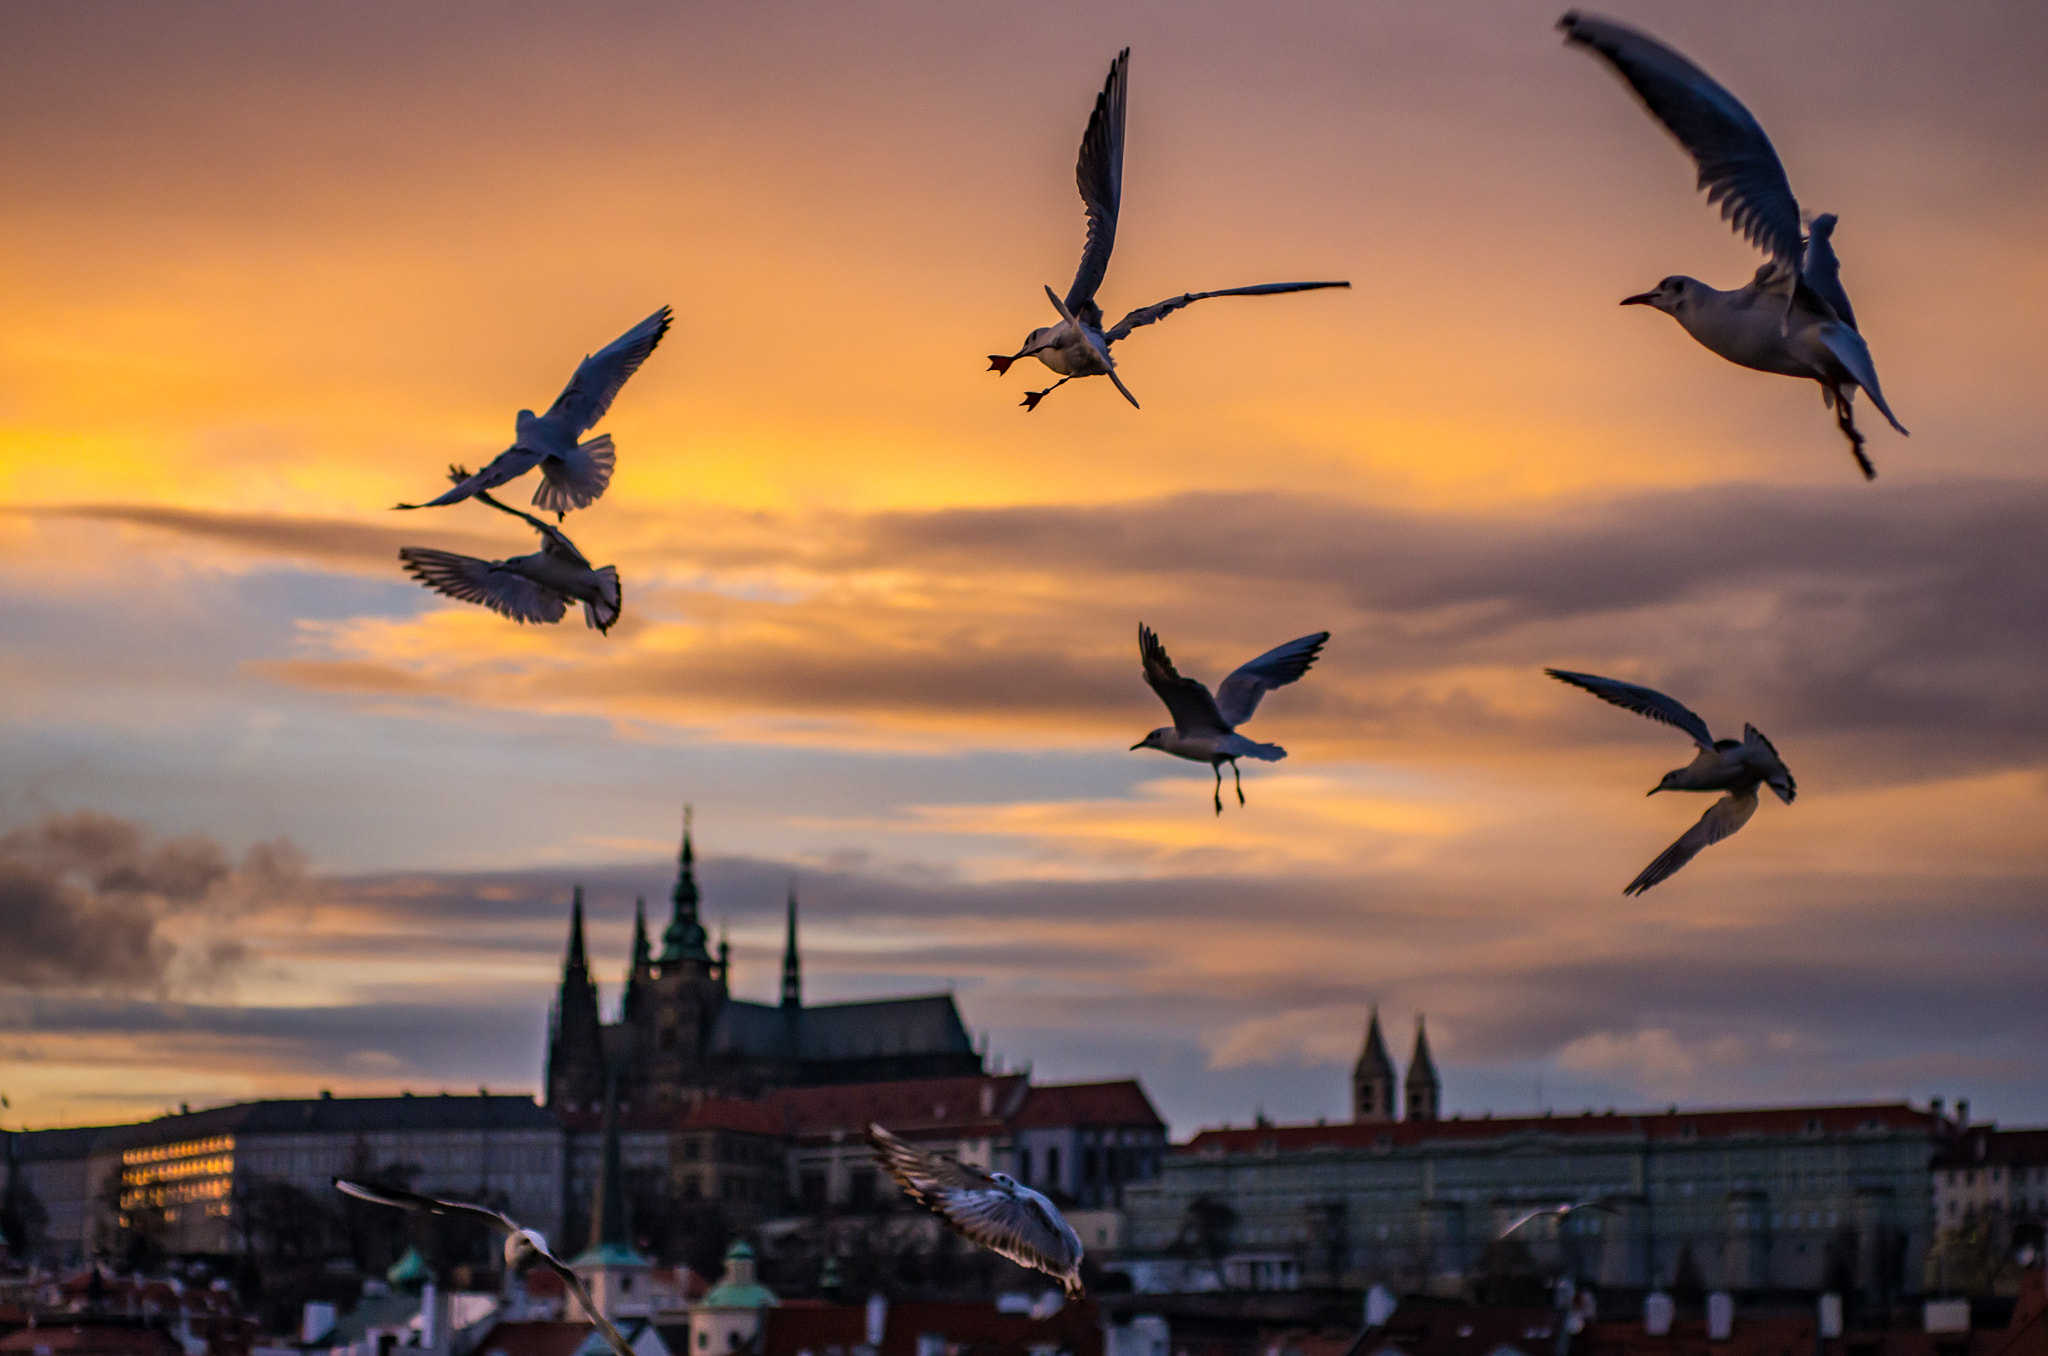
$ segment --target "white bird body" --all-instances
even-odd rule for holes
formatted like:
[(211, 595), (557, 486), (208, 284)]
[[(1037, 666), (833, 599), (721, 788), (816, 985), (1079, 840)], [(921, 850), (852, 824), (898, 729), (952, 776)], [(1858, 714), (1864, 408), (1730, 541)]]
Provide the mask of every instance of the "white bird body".
[(1086, 129), (1077, 160), (1076, 179), (1088, 219), (1086, 242), (1076, 275), (1064, 299), (1048, 285), (1046, 295), (1061, 318), (1059, 324), (1034, 329), (1015, 355), (989, 355), (990, 370), (1004, 374), (1017, 360), (1033, 357), (1062, 378), (1044, 391), (1027, 392), (1023, 407), (1031, 411), (1054, 389), (1075, 377), (1108, 376), (1133, 407), (1139, 403), (1119, 377), (1110, 347), (1139, 326), (1151, 324), (1196, 301), (1221, 296), (1264, 295), (1350, 286), (1346, 281), (1289, 282), (1189, 293), (1132, 311), (1113, 326), (1106, 326), (1096, 295), (1106, 275), (1120, 213), (1129, 53), (1126, 47), (1113, 62)]
[[(544, 539), (541, 551), (494, 562), (430, 548), (405, 547), (398, 554), (408, 569), (423, 585), (457, 600), (477, 603), (520, 623), (553, 623), (561, 621), (570, 603), (582, 603), (588, 627), (606, 634), (622, 613), (622, 587), (615, 566), (594, 568), (561, 530), (539, 518), (503, 504), (479, 488), (470, 494), (489, 506), (528, 522)], [(472, 479), (460, 467), (451, 468), (451, 478), (463, 483)]]
[(1060, 1281), (1068, 1298), (1077, 1300), (1085, 1295), (1079, 1269), (1085, 1251), (1078, 1235), (1049, 1198), (1001, 1172), (987, 1173), (947, 1156), (920, 1149), (872, 1122), (867, 1133), (877, 1161), (911, 1198), (932, 1211), (963, 1236), (1023, 1266), (1038, 1270)]
[(1802, 234), (1801, 211), (1775, 149), (1755, 117), (1725, 88), (1676, 51), (1627, 25), (1573, 11), (1559, 20), (1568, 44), (1583, 46), (1605, 59), (1696, 162), (1700, 186), (1741, 234), (1772, 256), (1747, 287), (1723, 292), (1682, 274), (1665, 278), (1654, 290), (1622, 299), (1622, 305), (1646, 304), (1673, 316), (1698, 343), (1727, 360), (1758, 371), (1816, 380), (1866, 479), (1876, 476), (1849, 404), (1855, 391), (1862, 389), (1897, 432), (1907, 435), (1879, 389), (1875, 368), (1840, 277), (1832, 236), (1837, 219), (1832, 213), (1816, 216)]
[(1322, 631), (1282, 644), (1239, 667), (1228, 676), (1213, 695), (1202, 682), (1179, 675), (1154, 632), (1140, 623), (1139, 634), (1142, 667), (1147, 681), (1174, 717), (1174, 725), (1154, 729), (1130, 749), (1155, 749), (1186, 760), (1209, 764), (1215, 776), (1214, 804), (1217, 815), (1222, 812), (1220, 769), (1225, 762), (1231, 764), (1239, 803), (1245, 804), (1236, 760), (1280, 761), (1288, 755), (1280, 745), (1253, 741), (1237, 733), (1236, 727), (1251, 719), (1265, 691), (1297, 681), (1312, 665), (1330, 634)]
[(672, 323), (672, 310), (665, 306), (580, 364), (567, 387), (544, 415), (523, 408), (516, 413), (514, 443), (485, 467), (440, 496), (422, 504), (399, 504), (400, 509), (446, 506), (499, 486), (539, 466), (543, 478), (532, 502), (541, 509), (563, 516), (571, 509), (585, 508), (604, 493), (614, 472), (616, 451), (609, 433), (583, 441), (580, 436), (603, 418), (621, 388), (658, 345)]
[(1583, 673), (1546, 668), (1547, 675), (1585, 690), (1605, 701), (1680, 730), (1693, 739), (1699, 751), (1687, 766), (1668, 772), (1648, 794), (1666, 791), (1726, 792), (1698, 821), (1646, 867), (1624, 890), (1625, 895), (1638, 895), (1678, 871), (1704, 848), (1730, 836), (1748, 822), (1758, 804), (1758, 788), (1767, 785), (1782, 802), (1792, 804), (1797, 792), (1795, 781), (1768, 738), (1751, 725), (1745, 725), (1743, 739), (1714, 739), (1703, 720), (1680, 702), (1651, 688)]

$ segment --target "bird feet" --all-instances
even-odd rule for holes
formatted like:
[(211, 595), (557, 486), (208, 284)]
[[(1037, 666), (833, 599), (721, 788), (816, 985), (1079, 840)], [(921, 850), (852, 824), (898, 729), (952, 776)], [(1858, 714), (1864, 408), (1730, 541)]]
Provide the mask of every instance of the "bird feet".
[(1026, 393), (1022, 405), (1028, 412), (1034, 410), (1040, 401), (1055, 390), (1064, 385), (1072, 377), (1065, 377), (1044, 390)]
[(1852, 452), (1866, 480), (1874, 480), (1876, 475), (1874, 466), (1864, 451), (1866, 440), (1855, 425), (1848, 392), (1835, 392), (1834, 406), (1840, 431), (1849, 439)]
[(1241, 807), (1246, 804), (1241, 782), (1241, 776), (1237, 762), (1233, 759), (1231, 764), (1233, 769), (1233, 776), (1236, 793)]
[(1005, 375), (1015, 360), (1012, 356), (998, 355), (989, 355), (989, 370)]

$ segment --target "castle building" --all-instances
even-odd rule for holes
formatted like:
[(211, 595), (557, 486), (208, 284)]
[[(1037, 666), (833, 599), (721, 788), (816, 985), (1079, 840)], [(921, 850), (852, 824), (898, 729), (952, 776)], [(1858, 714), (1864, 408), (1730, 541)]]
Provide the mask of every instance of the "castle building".
[(669, 920), (656, 953), (648, 937), (644, 905), (637, 912), (633, 949), (616, 1023), (602, 1023), (585, 940), (581, 890), (576, 893), (561, 984), (551, 1015), (545, 1079), (547, 1106), (562, 1112), (599, 1111), (608, 1072), (616, 1071), (621, 1109), (687, 1108), (710, 1098), (756, 1098), (773, 1089), (875, 1081), (980, 1075), (983, 1065), (949, 993), (807, 1006), (803, 1003), (796, 894), (790, 889), (779, 1001), (771, 1004), (732, 997), (729, 949), (722, 941), (714, 957), (701, 916), (692, 837), (687, 814)]

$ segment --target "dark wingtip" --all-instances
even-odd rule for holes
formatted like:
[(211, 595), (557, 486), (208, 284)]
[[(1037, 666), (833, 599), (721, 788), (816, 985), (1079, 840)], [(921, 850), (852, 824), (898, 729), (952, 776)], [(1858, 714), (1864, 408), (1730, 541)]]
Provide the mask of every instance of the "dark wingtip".
[(1556, 29), (1570, 34), (1574, 31), (1580, 20), (1580, 13), (1574, 9), (1565, 12), (1557, 22)]

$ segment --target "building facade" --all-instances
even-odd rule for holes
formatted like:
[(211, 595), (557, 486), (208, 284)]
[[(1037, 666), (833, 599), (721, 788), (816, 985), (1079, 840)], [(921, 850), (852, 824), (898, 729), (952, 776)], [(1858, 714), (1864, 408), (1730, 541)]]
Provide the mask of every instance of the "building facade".
[(757, 1098), (777, 1088), (979, 1074), (983, 1066), (950, 994), (806, 1006), (802, 999), (797, 900), (790, 896), (778, 1003), (766, 1004), (732, 997), (729, 948), (721, 941), (714, 956), (701, 918), (692, 837), (686, 820), (670, 914), (657, 951), (649, 938), (644, 908), (640, 908), (617, 1022), (603, 1023), (585, 941), (581, 889), (574, 900), (561, 985), (551, 1014), (544, 1084), (547, 1106), (566, 1112), (598, 1112), (609, 1080), (616, 1078), (620, 1105), (627, 1112), (683, 1108), (710, 1098)]
[(1527, 1210), (1564, 1201), (1599, 1199), (1614, 1213), (1581, 1212), (1562, 1227), (1546, 1220), (1519, 1231), (1539, 1267), (1610, 1287), (1670, 1285), (1690, 1268), (1706, 1286), (1736, 1290), (1836, 1288), (1880, 1299), (1916, 1290), (1934, 1219), (1928, 1165), (1943, 1124), (1936, 1115), (1902, 1104), (1739, 1111), (1425, 1120), (1207, 1130), (1168, 1155), (1159, 1181), (1125, 1191), (1133, 1257), (1188, 1256), (1199, 1220), (1207, 1217), (1212, 1269), (1251, 1258), (1300, 1283), (1385, 1284), (1408, 1289), (1452, 1289), (1481, 1272), (1489, 1242)]

